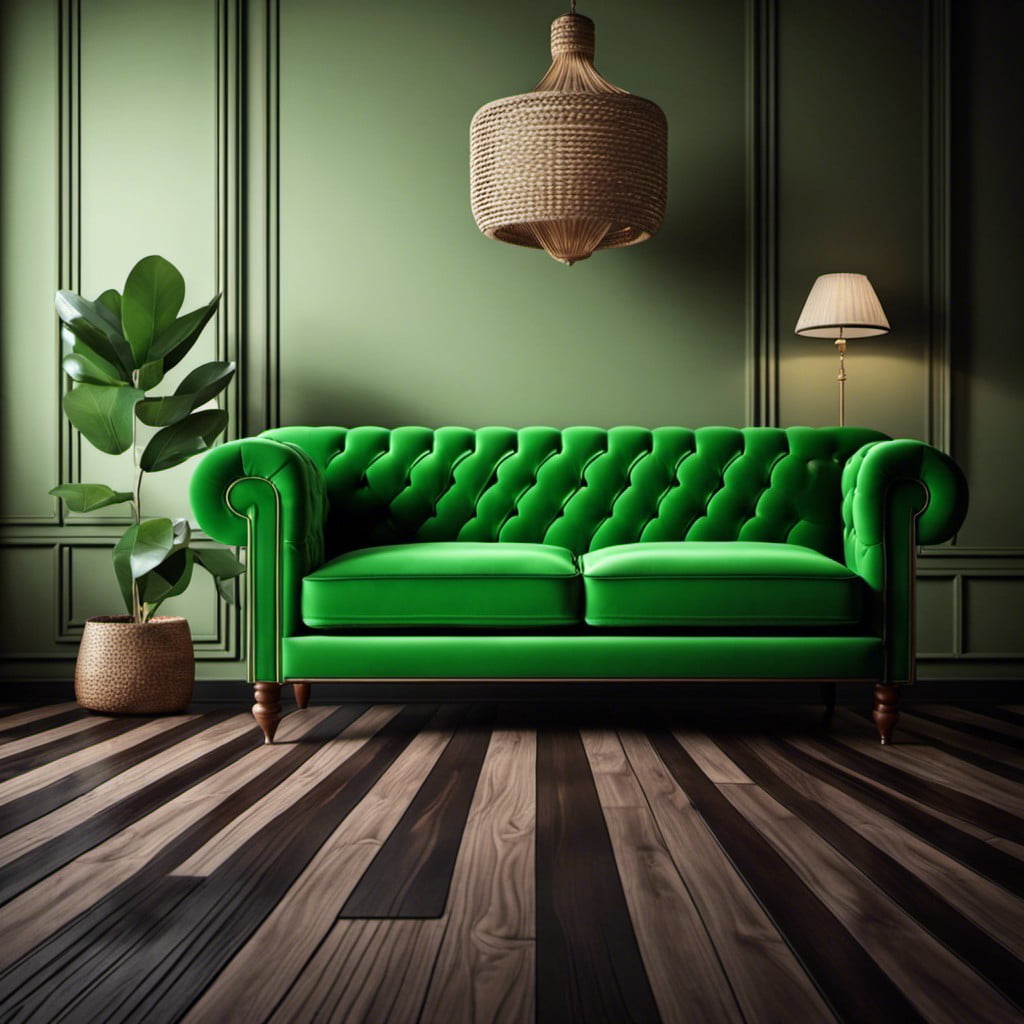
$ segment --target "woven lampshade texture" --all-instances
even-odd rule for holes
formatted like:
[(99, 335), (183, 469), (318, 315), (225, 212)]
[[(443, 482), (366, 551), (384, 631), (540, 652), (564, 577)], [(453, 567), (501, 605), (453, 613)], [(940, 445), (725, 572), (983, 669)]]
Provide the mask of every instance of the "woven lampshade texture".
[(511, 244), (544, 249), (554, 258), (569, 265), (601, 249), (630, 245), (648, 239), (658, 230), (664, 217), (667, 183), (667, 122), (661, 109), (651, 101), (628, 93), (606, 81), (594, 68), (594, 25), (590, 19), (573, 13), (556, 18), (551, 27), (552, 64), (533, 92), (499, 99), (482, 107), (473, 118), (470, 131), (471, 207), (478, 227), (486, 236)]

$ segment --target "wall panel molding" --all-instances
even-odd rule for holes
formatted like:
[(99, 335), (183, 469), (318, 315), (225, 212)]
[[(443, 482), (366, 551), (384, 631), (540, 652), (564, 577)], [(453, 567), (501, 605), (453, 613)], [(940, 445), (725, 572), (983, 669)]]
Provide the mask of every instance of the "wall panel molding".
[(749, 425), (776, 426), (778, 422), (779, 368), (778, 335), (778, 170), (777, 125), (778, 0), (748, 0), (746, 10), (746, 175), (747, 201), (746, 418)]
[(950, 36), (951, 21), (950, 0), (929, 0), (925, 5), (926, 74), (925, 96), (928, 149), (925, 216), (928, 259), (927, 275), (928, 343), (928, 441), (945, 452), (951, 453), (952, 429), (950, 278), (951, 237), (950, 226), (951, 199), (950, 192), (950, 93), (951, 69)]

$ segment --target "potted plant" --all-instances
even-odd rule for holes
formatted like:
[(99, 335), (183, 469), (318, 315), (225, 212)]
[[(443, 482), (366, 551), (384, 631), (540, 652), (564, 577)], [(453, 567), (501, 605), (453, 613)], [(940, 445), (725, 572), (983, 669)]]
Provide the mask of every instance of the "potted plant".
[[(183, 277), (171, 263), (156, 254), (139, 261), (129, 274), (122, 293), (110, 288), (92, 302), (68, 290), (56, 293), (56, 310), (62, 324), (63, 368), (73, 382), (63, 399), (63, 410), (74, 427), (99, 451), (114, 455), (131, 452), (133, 490), (118, 490), (101, 483), (64, 483), (50, 490), (72, 512), (85, 513), (116, 504), (129, 505), (132, 522), (113, 549), (113, 569), (129, 614), (91, 618), (85, 624), (75, 674), (76, 698), (87, 709), (106, 712), (157, 713), (183, 710), (191, 698), (194, 675), (194, 652), (186, 619), (156, 614), (163, 602), (186, 591), (197, 563), (212, 575), (221, 594), (231, 601), (234, 579), (244, 568), (228, 549), (192, 549), (188, 519), (144, 516), (141, 493), (146, 474), (167, 470), (208, 449), (227, 426), (228, 415), (213, 401), (232, 379), (236, 368), (232, 362), (209, 361), (186, 374), (172, 394), (158, 396), (150, 393), (189, 352), (218, 307), (219, 295), (207, 305), (179, 317), (185, 290)], [(140, 440), (140, 427), (157, 429), (143, 446)]]

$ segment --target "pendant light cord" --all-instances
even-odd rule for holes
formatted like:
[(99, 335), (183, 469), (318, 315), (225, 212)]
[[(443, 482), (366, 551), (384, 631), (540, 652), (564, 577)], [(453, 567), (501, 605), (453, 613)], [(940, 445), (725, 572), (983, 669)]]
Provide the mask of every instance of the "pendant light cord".
[(570, 14), (575, 14), (575, 10), (576, 4), (575, 0), (570, 0)]

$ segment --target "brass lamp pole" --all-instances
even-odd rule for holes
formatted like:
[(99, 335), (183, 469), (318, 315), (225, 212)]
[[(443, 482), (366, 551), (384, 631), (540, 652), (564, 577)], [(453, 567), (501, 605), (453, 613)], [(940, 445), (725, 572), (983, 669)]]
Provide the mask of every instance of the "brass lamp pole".
[(803, 336), (834, 339), (839, 355), (839, 426), (845, 426), (846, 343), (848, 339), (875, 336), (888, 333), (891, 327), (866, 275), (854, 273), (830, 273), (818, 277), (813, 284), (795, 328), (796, 333)]

